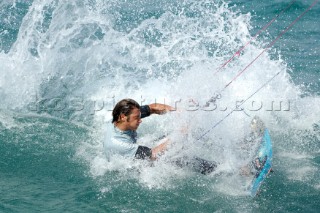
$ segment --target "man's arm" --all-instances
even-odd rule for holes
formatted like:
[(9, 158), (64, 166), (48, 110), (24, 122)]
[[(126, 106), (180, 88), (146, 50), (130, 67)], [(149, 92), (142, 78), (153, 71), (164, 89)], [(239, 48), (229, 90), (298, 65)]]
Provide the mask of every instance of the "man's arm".
[(162, 104), (154, 103), (149, 105), (144, 105), (140, 107), (141, 114), (141, 118), (144, 118), (150, 116), (152, 114), (164, 114), (170, 111), (174, 111), (176, 109), (168, 105)]
[(140, 107), (141, 114), (141, 118), (144, 118), (150, 116), (152, 114), (164, 114), (170, 111), (174, 111), (175, 109), (175, 108), (168, 105), (156, 103), (155, 103), (148, 105), (144, 105)]
[(174, 111), (175, 109), (175, 108), (168, 105), (156, 103), (151, 104), (149, 105), (151, 114), (164, 114), (170, 111)]

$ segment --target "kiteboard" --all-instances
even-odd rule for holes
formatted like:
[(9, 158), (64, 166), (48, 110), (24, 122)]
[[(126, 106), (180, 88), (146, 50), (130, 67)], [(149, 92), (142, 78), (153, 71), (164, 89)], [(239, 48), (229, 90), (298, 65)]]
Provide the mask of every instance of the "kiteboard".
[(252, 163), (253, 163), (254, 171), (255, 169), (254, 177), (251, 184), (250, 191), (251, 196), (254, 197), (259, 193), (259, 190), (261, 185), (265, 180), (267, 176), (272, 170), (272, 157), (273, 153), (272, 148), (272, 144), (270, 136), (269, 131), (265, 126), (263, 122), (259, 117), (255, 116), (252, 121), (251, 124), (252, 133), (260, 140), (260, 144), (258, 147), (257, 154), (256, 152), (255, 158)]

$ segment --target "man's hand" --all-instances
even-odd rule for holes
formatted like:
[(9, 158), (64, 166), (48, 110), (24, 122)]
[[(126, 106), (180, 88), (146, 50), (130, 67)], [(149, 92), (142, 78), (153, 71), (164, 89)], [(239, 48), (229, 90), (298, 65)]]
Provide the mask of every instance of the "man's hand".
[(167, 147), (170, 142), (171, 141), (167, 138), (165, 138), (161, 140), (163, 142), (157, 146), (153, 148), (152, 147), (152, 151), (151, 160), (156, 160), (158, 155), (163, 154), (164, 152), (167, 148)]
[(176, 109), (168, 105), (156, 103), (153, 104), (151, 104), (149, 105), (151, 114), (164, 114), (170, 111), (174, 111)]

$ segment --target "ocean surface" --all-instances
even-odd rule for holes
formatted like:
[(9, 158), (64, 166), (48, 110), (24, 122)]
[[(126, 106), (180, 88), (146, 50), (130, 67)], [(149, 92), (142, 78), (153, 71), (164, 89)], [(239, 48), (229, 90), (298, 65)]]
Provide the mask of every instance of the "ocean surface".
[[(320, 5), (319, 1), (308, 0), (304, 1), (279, 0), (275, 1), (165, 0), (0, 0), (0, 212), (236, 212), (320, 212), (320, 28), (319, 23)], [(105, 136), (105, 125), (111, 117), (111, 111), (116, 101), (130, 97), (142, 104), (164, 103), (174, 106), (178, 109), (165, 115), (154, 115), (144, 119), (138, 131), (139, 143), (151, 147), (157, 145), (157, 138), (166, 134), (172, 141), (167, 151), (155, 162), (120, 159), (108, 162), (103, 151), (103, 143)], [(273, 143), (273, 171), (262, 184), (259, 195), (252, 198), (249, 190), (252, 177), (239, 174), (241, 168), (252, 160), (242, 146), (250, 132), (250, 120), (258, 115), (269, 129)], [(186, 155), (202, 157), (219, 163), (217, 170), (207, 176), (186, 168), (180, 168), (170, 162), (177, 157)], [(213, 97), (217, 97), (215, 103), (208, 101)]]

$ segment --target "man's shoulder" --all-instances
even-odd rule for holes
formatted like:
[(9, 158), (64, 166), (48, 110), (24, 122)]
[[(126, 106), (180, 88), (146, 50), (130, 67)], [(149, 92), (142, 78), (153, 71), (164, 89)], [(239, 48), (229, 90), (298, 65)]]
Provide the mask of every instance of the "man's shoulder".
[(109, 138), (111, 139), (115, 139), (119, 140), (123, 142), (131, 142), (132, 144), (132, 139), (131, 137), (133, 133), (130, 132), (132, 131), (122, 131), (115, 127), (114, 123), (112, 123), (111, 121), (107, 123), (106, 132)]

